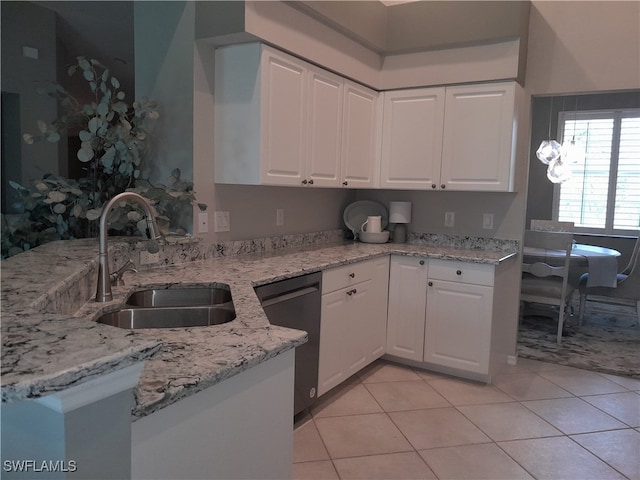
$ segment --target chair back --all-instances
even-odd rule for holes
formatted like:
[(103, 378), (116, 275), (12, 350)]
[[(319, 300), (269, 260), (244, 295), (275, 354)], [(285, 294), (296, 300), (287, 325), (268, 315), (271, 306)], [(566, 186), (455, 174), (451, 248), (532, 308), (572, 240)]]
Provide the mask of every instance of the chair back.
[(528, 263), (522, 262), (522, 271), (540, 277), (556, 276), (563, 278), (566, 283), (567, 280), (570, 260), (570, 256), (573, 244), (573, 234), (566, 232), (556, 232), (525, 230), (524, 245), (527, 247), (532, 247), (537, 249), (558, 251), (563, 253), (563, 260), (562, 265), (551, 264), (546, 261), (539, 261)]
[(636, 239), (635, 245), (633, 251), (628, 264), (625, 268), (621, 273), (627, 275), (629, 275), (632, 270), (637, 263), (637, 259), (640, 252), (640, 236)]
[(574, 228), (575, 226), (574, 222), (562, 221), (543, 220), (531, 219), (531, 230), (536, 231), (563, 232), (574, 232)]
[[(522, 264), (523, 279), (521, 290), (521, 301), (539, 303), (561, 306), (566, 303), (569, 285), (568, 284), (570, 258), (573, 241), (573, 234), (565, 232), (553, 232), (525, 230), (524, 246), (541, 250), (540, 255), (535, 255), (542, 259), (528, 262), (525, 255)], [(548, 258), (552, 255), (550, 251), (555, 251), (554, 259)]]
[[(546, 304), (559, 307), (557, 338), (557, 343), (560, 345), (565, 314), (565, 309), (574, 287), (569, 285), (568, 281), (571, 252), (573, 244), (573, 233), (565, 232), (555, 232), (526, 230), (524, 238), (524, 246), (540, 250), (539, 254), (531, 253), (530, 257), (537, 259), (529, 261), (524, 255), (522, 265), (521, 301), (525, 302)], [(547, 260), (547, 259), (553, 256), (555, 261)], [(563, 261), (559, 261), (558, 254)]]
[[(638, 251), (638, 247), (640, 244), (640, 240), (636, 242), (636, 245), (632, 257), (632, 261), (625, 271), (626, 278), (624, 277), (618, 281), (617, 288), (613, 289), (611, 296), (640, 302), (640, 265)], [(640, 305), (638, 305), (639, 310), (637, 311), (640, 321)], [(622, 275), (618, 275), (619, 278)]]

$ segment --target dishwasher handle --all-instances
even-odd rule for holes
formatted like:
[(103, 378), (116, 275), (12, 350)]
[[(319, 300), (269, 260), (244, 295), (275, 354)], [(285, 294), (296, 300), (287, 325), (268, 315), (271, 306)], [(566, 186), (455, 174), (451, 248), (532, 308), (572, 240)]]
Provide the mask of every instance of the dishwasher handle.
[(309, 294), (317, 292), (320, 290), (319, 284), (315, 284), (315, 285), (304, 287), (298, 289), (294, 289), (286, 292), (280, 292), (274, 296), (268, 297), (262, 300), (261, 304), (263, 308), (278, 304), (287, 301)]

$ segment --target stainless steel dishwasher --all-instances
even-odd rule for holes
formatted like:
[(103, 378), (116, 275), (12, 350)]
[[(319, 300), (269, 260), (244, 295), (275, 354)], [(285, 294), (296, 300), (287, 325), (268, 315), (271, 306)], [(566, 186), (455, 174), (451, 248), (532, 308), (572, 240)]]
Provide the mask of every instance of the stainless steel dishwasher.
[(264, 285), (255, 288), (256, 293), (271, 324), (306, 331), (308, 335), (308, 341), (295, 349), (295, 377), (294, 416), (301, 412), (315, 401), (317, 395), (321, 300), (321, 273), (313, 273)]

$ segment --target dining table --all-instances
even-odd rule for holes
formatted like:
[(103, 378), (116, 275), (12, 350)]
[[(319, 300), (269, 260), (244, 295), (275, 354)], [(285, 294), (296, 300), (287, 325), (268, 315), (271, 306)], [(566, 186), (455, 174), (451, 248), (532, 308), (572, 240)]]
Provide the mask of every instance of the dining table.
[[(589, 273), (587, 287), (601, 286), (615, 288), (617, 283), (618, 261), (621, 253), (616, 250), (604, 247), (586, 244), (574, 243), (571, 251), (568, 282), (576, 288), (581, 276), (585, 273)], [(537, 261), (543, 261), (552, 265), (562, 265), (565, 257), (565, 251), (544, 249), (525, 246), (523, 250), (523, 263), (533, 263)]]

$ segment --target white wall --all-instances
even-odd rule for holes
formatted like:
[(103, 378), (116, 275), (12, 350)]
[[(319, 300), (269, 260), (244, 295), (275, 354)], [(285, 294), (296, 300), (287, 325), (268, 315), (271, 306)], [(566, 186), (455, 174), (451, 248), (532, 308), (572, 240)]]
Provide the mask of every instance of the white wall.
[(193, 47), (195, 23), (195, 5), (191, 2), (145, 1), (134, 3), (135, 87), (135, 98), (140, 99), (144, 96), (158, 101), (160, 118), (151, 125), (151, 137), (148, 144), (152, 149), (146, 162), (150, 167), (152, 180), (164, 183), (174, 168), (180, 168), (185, 179), (193, 179), (193, 71), (194, 67), (191, 52)]
[(525, 86), (530, 95), (589, 92), (640, 88), (640, 1), (533, 1), (531, 10), (527, 68)]
[[(38, 94), (37, 89), (57, 80), (56, 71), (56, 24), (54, 11), (27, 2), (2, 2), (2, 91), (20, 94), (20, 116), (21, 132), (38, 134), (37, 121), (42, 120), (48, 123), (56, 119), (57, 111), (55, 100), (45, 95)], [(16, 181), (26, 183), (31, 179), (41, 178), (44, 173), (59, 174), (58, 145), (45, 142), (28, 145), (21, 140), (21, 158), (11, 158), (12, 162), (22, 162), (21, 178), (11, 178)], [(38, 49), (38, 59), (23, 57), (23, 45)]]

